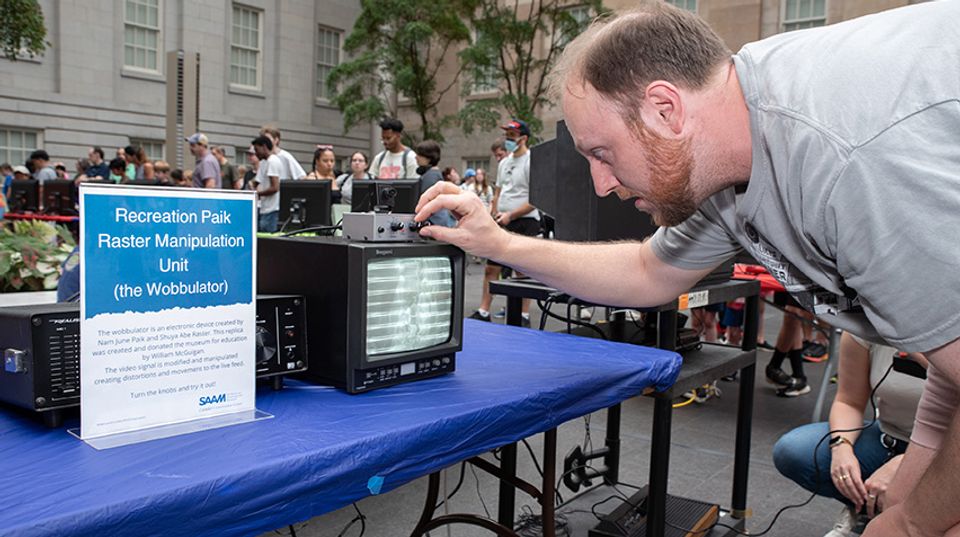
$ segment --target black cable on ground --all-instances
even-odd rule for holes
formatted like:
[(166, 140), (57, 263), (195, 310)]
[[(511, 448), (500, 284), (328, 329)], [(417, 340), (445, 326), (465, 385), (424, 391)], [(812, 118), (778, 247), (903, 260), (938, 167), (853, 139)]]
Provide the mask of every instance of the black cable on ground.
[(356, 522), (360, 522), (361, 526), (360, 533), (358, 537), (362, 537), (364, 535), (366, 526), (365, 527), (365, 522), (366, 518), (359, 509), (359, 507), (355, 501), (352, 505), (358, 515), (352, 519), (343, 529), (336, 537), (343, 537), (346, 533)]

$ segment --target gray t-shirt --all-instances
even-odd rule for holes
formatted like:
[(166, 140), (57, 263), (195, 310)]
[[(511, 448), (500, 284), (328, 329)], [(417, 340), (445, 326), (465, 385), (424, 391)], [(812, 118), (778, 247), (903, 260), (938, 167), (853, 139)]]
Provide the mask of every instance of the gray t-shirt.
[(193, 186), (196, 188), (205, 188), (205, 180), (214, 179), (213, 188), (221, 188), (221, 179), (220, 166), (213, 154), (208, 151), (203, 157), (197, 160), (193, 176)]
[(57, 178), (56, 171), (51, 167), (45, 167), (35, 172), (33, 178), (37, 180), (42, 185), (48, 180), (56, 180)]
[(878, 336), (904, 351), (928, 351), (960, 337), (960, 311), (953, 304), (960, 295), (960, 253), (953, 232), (960, 210), (960, 29), (960, 2), (932, 2), (885, 12), (822, 28), (786, 33), (744, 47), (733, 59), (750, 113), (753, 163), (749, 186), (742, 194), (731, 188), (713, 195), (689, 221), (673, 228), (661, 228), (651, 240), (655, 254), (671, 265), (691, 269), (711, 267), (745, 248), (807, 308), (826, 317), (833, 324), (874, 341)]
[[(497, 208), (499, 212), (505, 213), (516, 209), (529, 202), (530, 154), (529, 150), (517, 158), (512, 153), (501, 160), (498, 166), (498, 185), (502, 188)], [(539, 212), (536, 208), (519, 218), (531, 218), (539, 220)]]

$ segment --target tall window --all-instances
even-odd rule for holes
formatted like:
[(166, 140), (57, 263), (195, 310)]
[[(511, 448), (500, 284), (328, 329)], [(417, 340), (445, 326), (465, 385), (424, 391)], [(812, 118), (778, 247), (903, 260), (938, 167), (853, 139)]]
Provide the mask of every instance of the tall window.
[(4, 162), (9, 163), (14, 166), (24, 164), (31, 153), (38, 148), (38, 134), (35, 132), (11, 129), (0, 127), (0, 163)]
[(260, 89), (261, 43), (261, 11), (235, 4), (233, 8), (230, 65), (230, 84), (251, 89)]
[(679, 8), (687, 10), (696, 13), (697, 11), (697, 0), (666, 0), (666, 2), (675, 6)]
[(159, 0), (124, 0), (124, 67), (156, 72), (159, 72), (160, 26), (160, 11)]
[(464, 159), (464, 171), (468, 168), (472, 168), (475, 170), (484, 169), (482, 170), (488, 171), (490, 161), (489, 157), (469, 157)]
[(152, 161), (164, 159), (164, 142), (156, 140), (135, 139), (131, 139), (129, 144), (135, 147), (142, 147), (148, 160)]
[(782, 16), (782, 29), (784, 32), (815, 27), (824, 26), (826, 22), (826, 11), (825, 6), (826, 0), (784, 0)]
[(329, 100), (333, 95), (329, 90), (327, 84), (327, 79), (330, 73), (340, 62), (341, 40), (341, 32), (320, 26), (318, 28), (317, 41), (317, 48), (316, 95), (317, 99)]
[[(491, 57), (492, 64), (487, 66), (477, 67), (472, 74), (470, 90), (470, 94), (479, 94), (492, 92), (498, 89), (497, 77), (498, 71), (498, 65), (497, 67), (498, 58)], [(478, 30), (474, 34), (475, 43), (478, 42), (483, 38), (483, 34)]]
[(560, 46), (564, 46), (574, 39), (590, 23), (592, 16), (592, 12), (590, 6), (574, 6), (565, 10), (573, 19), (576, 24), (576, 28), (567, 28), (563, 29), (559, 39)]

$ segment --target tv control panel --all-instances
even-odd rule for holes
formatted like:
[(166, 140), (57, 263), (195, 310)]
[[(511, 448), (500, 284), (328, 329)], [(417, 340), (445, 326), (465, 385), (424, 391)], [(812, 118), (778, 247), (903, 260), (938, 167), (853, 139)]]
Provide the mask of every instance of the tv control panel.
[(408, 362), (354, 370), (354, 379), (352, 393), (388, 386), (411, 380), (433, 377), (449, 373), (455, 371), (455, 355), (419, 359)]

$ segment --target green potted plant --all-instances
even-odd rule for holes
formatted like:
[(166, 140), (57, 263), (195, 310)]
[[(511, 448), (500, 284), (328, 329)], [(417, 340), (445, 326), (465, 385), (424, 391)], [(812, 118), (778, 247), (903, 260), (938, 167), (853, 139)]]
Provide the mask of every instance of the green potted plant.
[(53, 290), (57, 288), (61, 265), (76, 245), (75, 239), (66, 227), (41, 221), (15, 221), (9, 226), (0, 226), (0, 292), (34, 291)]

